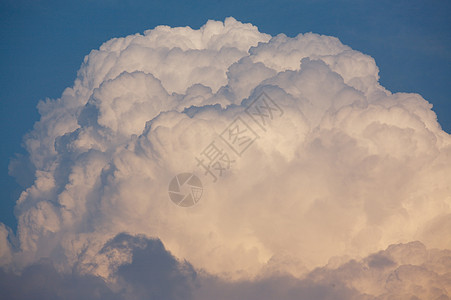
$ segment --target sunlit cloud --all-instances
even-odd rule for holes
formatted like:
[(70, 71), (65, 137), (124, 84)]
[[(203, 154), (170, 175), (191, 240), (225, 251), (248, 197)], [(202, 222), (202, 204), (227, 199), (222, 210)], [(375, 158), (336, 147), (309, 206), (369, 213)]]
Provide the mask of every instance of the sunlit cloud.
[[(450, 292), (451, 226), (451, 138), (439, 125), (431, 104), (417, 94), (392, 93), (379, 84), (379, 70), (373, 58), (342, 44), (337, 38), (309, 33), (290, 38), (282, 34), (272, 37), (259, 31), (255, 26), (228, 18), (223, 22), (209, 21), (198, 30), (160, 26), (140, 34), (110, 40), (86, 56), (73, 86), (66, 89), (60, 99), (42, 101), (38, 106), (41, 117), (25, 140), (29, 156), (20, 158), (11, 165), (12, 173), (28, 179), (33, 170), (34, 183), (22, 193), (17, 203), (18, 242), (11, 243), (14, 237), (3, 224), (0, 228), (0, 262), (6, 279), (13, 270), (11, 289), (40, 270), (54, 277), (68, 291), (67, 281), (74, 280), (97, 288), (91, 278), (99, 279), (99, 298), (116, 296), (133, 300), (150, 294), (163, 299), (211, 299), (212, 295), (228, 295), (223, 299), (299, 299), (299, 294), (308, 299), (362, 299), (362, 295), (384, 299), (420, 295), (425, 299), (435, 299)], [(274, 294), (260, 292), (263, 286), (270, 287)], [(29, 164), (26, 173), (13, 170)]]

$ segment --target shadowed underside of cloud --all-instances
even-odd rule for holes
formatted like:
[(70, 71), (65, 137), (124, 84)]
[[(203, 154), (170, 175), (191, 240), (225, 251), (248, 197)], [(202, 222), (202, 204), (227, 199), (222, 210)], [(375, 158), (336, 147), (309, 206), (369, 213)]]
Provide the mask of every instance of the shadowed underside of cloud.
[(122, 299), (110, 289), (101, 278), (88, 275), (64, 274), (58, 272), (54, 267), (51, 262), (43, 260), (24, 269), (20, 275), (2, 270), (0, 270), (0, 287), (1, 293), (0, 298), (12, 300), (17, 299), (97, 299)]
[(187, 262), (180, 262), (167, 251), (158, 239), (148, 239), (142, 236), (133, 236), (122, 233), (106, 243), (101, 252), (106, 252), (112, 255), (130, 254), (130, 261), (114, 268), (115, 281), (107, 283), (101, 278), (75, 272), (63, 273), (57, 271), (51, 261), (43, 260), (24, 269), (20, 275), (1, 271), (0, 276), (0, 287), (4, 299), (157, 299), (163, 300), (180, 299), (229, 299), (256, 299), (299, 299), (436, 299), (441, 300), (448, 299), (447, 292), (451, 287), (451, 251), (428, 250), (420, 242), (392, 245), (387, 249), (357, 261), (353, 260), (342, 265), (318, 268), (300, 279), (287, 274), (269, 274), (249, 280), (228, 281), (200, 270), (196, 270)]
[[(198, 30), (161, 26), (143, 33), (110, 40), (86, 56), (72, 88), (67, 88), (59, 99), (42, 101), (37, 105), (42, 118), (25, 138), (28, 156), (18, 157), (9, 168), (26, 186), (17, 202), (18, 237), (0, 223), (0, 265), (11, 289), (40, 272), (47, 274), (63, 293), (83, 293), (65, 285), (72, 280), (98, 291), (103, 298), (109, 293), (127, 298), (198, 299), (218, 298), (220, 293), (226, 299), (253, 299), (263, 294), (269, 298), (304, 299), (362, 299), (362, 295), (407, 298), (414, 294), (423, 299), (444, 298), (449, 292), (449, 266), (446, 251), (425, 249), (451, 249), (451, 137), (441, 129), (431, 105), (418, 94), (392, 93), (379, 84), (378, 68), (373, 58), (343, 45), (337, 38), (309, 33), (290, 38), (282, 34), (274, 37), (259, 32), (255, 26), (227, 18), (224, 22), (210, 21)], [(195, 207), (183, 208), (171, 202), (168, 196), (168, 184), (175, 175), (186, 172), (197, 174), (204, 188), (201, 200)], [(43, 293), (57, 293), (51, 286), (44, 285)], [(216, 161), (204, 164), (212, 154), (216, 150)], [(444, 269), (440, 269), (434, 259), (443, 261)]]

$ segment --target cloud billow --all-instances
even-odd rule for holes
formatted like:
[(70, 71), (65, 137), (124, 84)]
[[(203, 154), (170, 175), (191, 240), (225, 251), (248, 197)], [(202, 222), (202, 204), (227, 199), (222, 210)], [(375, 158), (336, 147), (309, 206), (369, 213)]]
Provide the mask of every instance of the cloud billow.
[[(160, 26), (140, 34), (110, 40), (86, 56), (72, 88), (67, 88), (59, 99), (40, 102), (38, 107), (41, 118), (24, 140), (29, 156), (22, 159), (34, 173), (34, 183), (21, 194), (16, 207), (18, 219), (18, 247), (7, 241), (13, 237), (3, 224), (0, 228), (0, 262), (6, 272), (23, 272), (12, 279), (20, 282), (32, 268), (42, 268), (63, 278), (59, 282), (64, 286), (65, 276), (92, 276), (102, 281), (102, 291), (132, 299), (152, 295), (156, 298), (206, 299), (215, 293), (252, 299), (263, 284), (285, 293), (284, 300), (301, 293), (322, 299), (334, 298), (407, 296), (417, 294), (437, 298), (449, 294), (449, 266), (442, 270), (434, 259), (449, 260), (449, 251), (432, 249), (451, 249), (451, 193), (448, 182), (451, 177), (451, 138), (440, 126), (430, 104), (418, 94), (392, 93), (379, 84), (378, 68), (373, 58), (342, 44), (337, 38), (309, 33), (290, 38), (282, 34), (274, 37), (259, 32), (255, 26), (228, 18), (223, 22), (209, 21), (198, 30)], [(227, 151), (221, 135), (239, 117), (254, 131), (256, 139), (243, 153), (229, 151), (230, 166), (213, 181), (196, 160), (213, 141)], [(193, 171), (205, 185), (202, 198), (196, 206), (185, 208), (174, 205), (168, 197), (168, 185), (174, 175)], [(262, 93), (279, 109), (263, 128), (245, 112)], [(411, 274), (425, 279), (415, 284)], [(51, 267), (39, 263), (51, 259)], [(17, 161), (10, 167), (25, 165)], [(29, 174), (11, 172), (29, 178)], [(164, 294), (170, 290), (180, 294)]]

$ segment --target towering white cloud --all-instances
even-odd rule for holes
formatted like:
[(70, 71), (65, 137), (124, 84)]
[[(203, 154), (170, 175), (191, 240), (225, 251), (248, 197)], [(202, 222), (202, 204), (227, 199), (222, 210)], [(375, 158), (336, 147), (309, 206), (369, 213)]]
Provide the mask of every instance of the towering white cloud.
[[(341, 295), (385, 295), (401, 284), (392, 280), (385, 285), (377, 285), (379, 278), (372, 273), (360, 278), (353, 272), (369, 264), (373, 268), (407, 265), (396, 272), (407, 278), (421, 273), (423, 287), (438, 281), (436, 297), (449, 293), (449, 269), (438, 271), (422, 261), (417, 268), (376, 253), (391, 245), (419, 240), (428, 248), (451, 249), (451, 137), (440, 128), (431, 105), (418, 94), (392, 93), (379, 84), (378, 70), (374, 59), (340, 43), (336, 38), (309, 33), (292, 38), (282, 35), (273, 37), (260, 33), (256, 27), (228, 18), (223, 22), (210, 21), (198, 30), (160, 26), (144, 33), (110, 40), (86, 56), (73, 87), (67, 88), (59, 99), (42, 101), (38, 106), (41, 118), (25, 141), (35, 172), (35, 182), (22, 193), (17, 203), (19, 245), (17, 249), (7, 242), (8, 230), (0, 226), (0, 263), (6, 268), (21, 270), (44, 258), (51, 258), (57, 270), (64, 273), (71, 270), (104, 278), (110, 284), (121, 284), (120, 267), (132, 263), (132, 251), (125, 247), (106, 247), (121, 232), (159, 239), (176, 258), (189, 260), (193, 267), (224, 280), (232, 278), (250, 282), (259, 276), (286, 273), (295, 278), (307, 278), (301, 284), (328, 279), (330, 265), (336, 274), (346, 273), (350, 281), (342, 283)], [(172, 176), (186, 172), (196, 173), (204, 185), (203, 197), (195, 207), (181, 208), (170, 201), (167, 189)], [(236, 121), (236, 116), (253, 131), (254, 142), (241, 153), (233, 152), (220, 135)], [(206, 174), (197, 160), (212, 143), (229, 156), (223, 173)], [(263, 92), (269, 107), (259, 109), (268, 117), (253, 114), (254, 102)], [(356, 268), (350, 260), (369, 256)], [(408, 295), (414, 287), (402, 283), (403, 292)], [(328, 265), (323, 273), (310, 271)], [(417, 254), (406, 251), (407, 260)], [(218, 284), (218, 289), (225, 289), (224, 283)]]

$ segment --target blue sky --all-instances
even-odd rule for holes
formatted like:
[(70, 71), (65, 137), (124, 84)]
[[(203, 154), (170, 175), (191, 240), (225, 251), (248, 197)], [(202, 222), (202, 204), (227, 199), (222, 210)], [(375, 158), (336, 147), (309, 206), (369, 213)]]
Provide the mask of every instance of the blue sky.
[(14, 204), (23, 188), (8, 175), (8, 163), (15, 153), (23, 153), (21, 146), (22, 138), (38, 119), (36, 105), (39, 100), (48, 98), (58, 98), (66, 87), (71, 86), (84, 56), (104, 42), (114, 37), (125, 36), (161, 25), (201, 27), (208, 19), (224, 20), (229, 15), (243, 22), (249, 22), (259, 27), (260, 31), (274, 35), (281, 33), (291, 36), (307, 32), (336, 36), (345, 44), (375, 58), (380, 70), (381, 84), (393, 92), (417, 92), (434, 105), (434, 109), (444, 130), (451, 133), (451, 92), (448, 84), (451, 80), (451, 1), (353, 1), (349, 0), (333, 1), (312, 0), (308, 1), (179, 1), (101, 0), (57, 1), (37, 0), (21, 1), (3, 0), (0, 4), (0, 54), (1, 76), (0, 82), (1, 116), (1, 146), (0, 182), (1, 186), (0, 221), (14, 228), (16, 224), (13, 212)]

